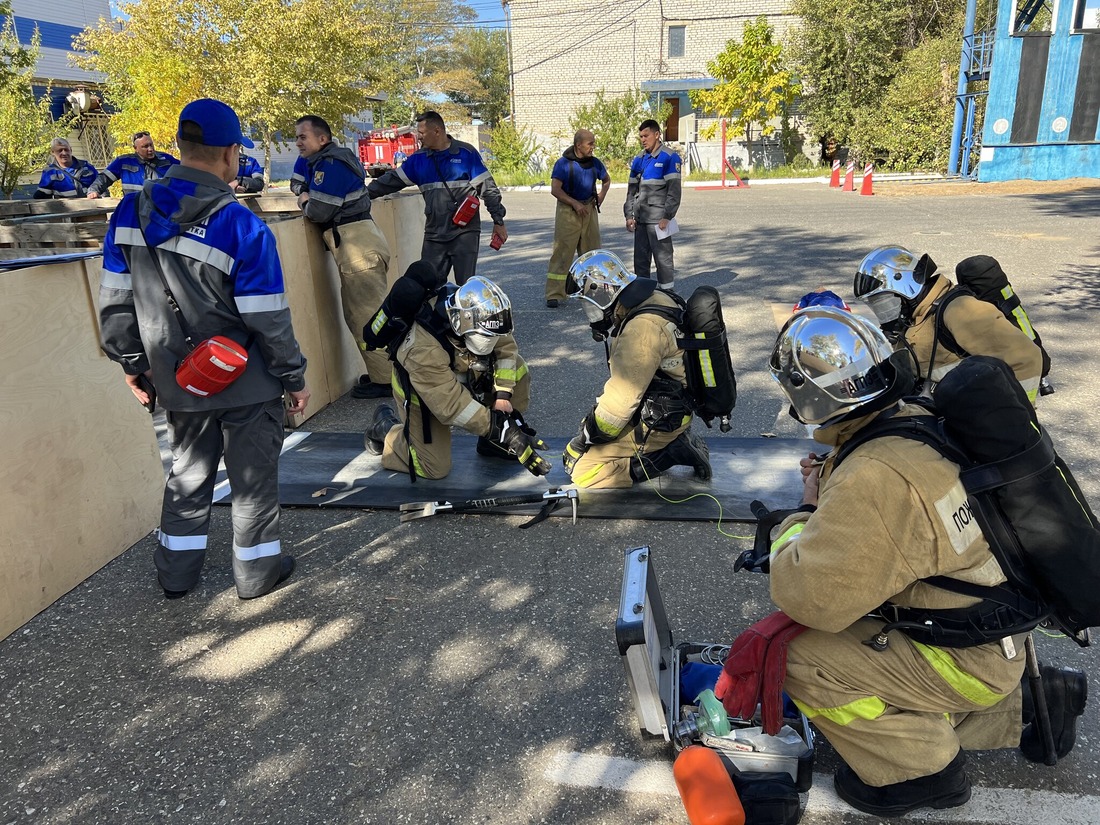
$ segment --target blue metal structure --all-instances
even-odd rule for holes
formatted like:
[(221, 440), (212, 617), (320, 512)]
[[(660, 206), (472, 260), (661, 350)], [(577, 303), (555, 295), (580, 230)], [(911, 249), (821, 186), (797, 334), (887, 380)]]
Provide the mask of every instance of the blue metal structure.
[(981, 182), (1019, 179), (1056, 180), (1074, 177), (1100, 177), (1100, 26), (1094, 0), (999, 0), (996, 31), (978, 175)]
[(992, 30), (975, 33), (977, 10), (977, 0), (968, 0), (964, 28), (951, 148), (948, 173), (969, 178), (972, 174), (971, 164), (976, 142), (974, 131), (978, 107), (985, 103), (986, 90), (970, 91), (971, 84), (989, 80), (995, 34)]

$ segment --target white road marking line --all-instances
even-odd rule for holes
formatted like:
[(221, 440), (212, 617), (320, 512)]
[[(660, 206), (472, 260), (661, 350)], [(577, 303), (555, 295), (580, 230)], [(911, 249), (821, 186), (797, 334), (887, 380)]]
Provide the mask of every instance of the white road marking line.
[[(312, 433), (298, 430), (285, 436), (281, 451), (282, 454), (297, 446)], [(231, 490), (228, 478), (217, 485), (214, 490), (212, 501), (216, 503), (220, 501), (230, 494)]]
[[(924, 809), (910, 815), (920, 821), (998, 825), (1033, 825), (1038, 821), (1063, 825), (1094, 825), (1100, 821), (1100, 797), (1086, 795), (1023, 789), (990, 788), (975, 786), (971, 800), (966, 805), (942, 811)], [(625, 758), (575, 752), (558, 752), (551, 759), (544, 773), (545, 778), (557, 784), (576, 787), (603, 788), (628, 793), (641, 793), (662, 796), (678, 796), (672, 773), (672, 761), (638, 761)], [(865, 816), (869, 819), (881, 819), (858, 813), (835, 795), (831, 774), (815, 774), (805, 810), (805, 816), (837, 815)]]

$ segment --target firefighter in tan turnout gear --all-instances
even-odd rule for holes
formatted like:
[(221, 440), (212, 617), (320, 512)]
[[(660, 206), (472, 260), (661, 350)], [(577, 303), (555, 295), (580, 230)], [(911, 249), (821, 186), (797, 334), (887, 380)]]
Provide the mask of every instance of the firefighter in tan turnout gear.
[(900, 346), (908, 345), (916, 358), (922, 379), (934, 385), (966, 355), (986, 355), (999, 358), (1008, 364), (1031, 400), (1035, 401), (1043, 368), (1042, 351), (995, 306), (966, 292), (951, 298), (942, 311), (942, 323), (937, 333), (938, 306), (955, 285), (949, 278), (936, 274), (936, 265), (927, 254), (919, 256), (905, 248), (885, 246), (872, 251), (861, 262), (854, 284), (855, 295), (871, 307), (888, 337)]
[[(836, 451), (879, 416), (925, 414), (924, 408), (900, 401), (916, 386), (915, 366), (908, 350), (895, 351), (880, 330), (859, 316), (831, 308), (810, 308), (795, 313), (780, 333), (769, 369), (791, 402), (793, 414), (803, 423), (820, 425), (813, 438), (834, 449), (823, 465), (814, 453), (802, 461), (804, 505), (777, 528), (770, 561), (772, 600), (795, 621), (810, 628), (791, 642), (784, 690), (831, 743), (845, 764), (834, 775), (837, 794), (859, 810), (879, 816), (896, 816), (920, 807), (947, 808), (966, 803), (972, 788), (964, 770), (965, 750), (1016, 747), (1021, 741), (1025, 634), (967, 647), (935, 646), (917, 630), (890, 630), (886, 645), (869, 645), (883, 630), (886, 620), (869, 616), (892, 606), (931, 611), (970, 606), (977, 601), (921, 581), (937, 575), (984, 586), (1006, 581), (967, 505), (957, 466), (924, 443), (888, 434), (857, 444), (834, 470)], [(1060, 751), (1072, 747), (1076, 709), (1065, 707), (1067, 694), (1083, 701), (1082, 675), (1049, 669), (1044, 689)], [(1023, 732), (1025, 756), (1035, 736), (1031, 725)]]
[[(365, 446), (370, 453), (382, 456), (383, 467), (430, 479), (444, 478), (451, 471), (451, 426), (459, 427), (478, 436), (477, 453), (484, 456), (518, 462), (535, 475), (548, 474), (551, 465), (537, 452), (547, 447), (521, 419), (530, 399), (530, 378), (527, 365), (520, 356), (513, 332), (510, 301), (497, 284), (475, 275), (460, 287), (444, 285), (434, 307), (425, 304), (396, 347), (392, 393), (403, 415), (399, 418), (391, 407), (381, 404), (366, 435)], [(436, 282), (436, 273), (421, 261), (411, 267), (425, 269), (424, 282)], [(418, 275), (412, 270), (406, 277)]]
[(656, 281), (629, 274), (620, 259), (604, 250), (594, 250), (579, 257), (569, 270), (575, 288), (569, 296), (580, 300), (597, 341), (610, 337), (609, 377), (595, 405), (583, 421), (580, 433), (569, 442), (562, 461), (577, 487), (620, 488), (655, 477), (676, 465), (692, 466), (696, 477), (705, 481), (712, 475), (706, 443), (689, 433), (692, 417), (683, 392), (686, 384), (683, 351), (678, 347), (676, 318), (680, 308), (675, 299), (658, 290)]

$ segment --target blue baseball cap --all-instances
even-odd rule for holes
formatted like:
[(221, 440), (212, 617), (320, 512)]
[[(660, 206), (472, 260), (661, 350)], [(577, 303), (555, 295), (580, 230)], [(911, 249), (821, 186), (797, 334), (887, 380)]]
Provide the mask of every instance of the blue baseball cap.
[(193, 101), (185, 106), (180, 114), (177, 138), (202, 145), (219, 147), (240, 144), (247, 148), (254, 148), (254, 143), (247, 137), (243, 135), (238, 116), (230, 106), (216, 99), (205, 98)]

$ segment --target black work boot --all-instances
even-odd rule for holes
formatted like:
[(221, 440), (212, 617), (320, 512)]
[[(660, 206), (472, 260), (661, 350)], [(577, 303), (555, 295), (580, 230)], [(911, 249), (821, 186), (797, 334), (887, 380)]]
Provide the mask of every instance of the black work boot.
[(696, 478), (703, 481), (711, 479), (711, 468), (709, 460), (709, 449), (703, 440), (685, 431), (667, 446), (648, 455), (632, 458), (630, 464), (630, 474), (633, 481), (638, 482), (657, 477), (674, 466), (689, 466), (693, 467)]
[(971, 795), (971, 784), (964, 770), (965, 754), (961, 749), (946, 767), (931, 775), (879, 787), (866, 785), (847, 764), (837, 770), (834, 776), (834, 786), (838, 796), (856, 809), (876, 816), (889, 817), (900, 816), (918, 808), (927, 807), (941, 809), (959, 806), (968, 801)]
[(376, 409), (371, 424), (366, 431), (364, 437), (364, 447), (369, 454), (377, 456), (383, 453), (385, 437), (394, 426), (401, 422), (391, 406), (383, 404)]
[[(1083, 714), (1087, 699), (1087, 676), (1080, 670), (1044, 665), (1040, 669), (1056, 753), (1059, 759), (1065, 757), (1072, 749), (1075, 743), (1077, 719)], [(1021, 737), (1020, 750), (1029, 761), (1040, 763), (1046, 762), (1043, 742), (1034, 719), (1034, 704), (1029, 680), (1026, 673), (1022, 680), (1023, 694), (1023, 721), (1026, 726)]]

